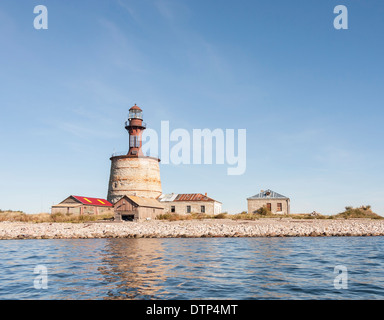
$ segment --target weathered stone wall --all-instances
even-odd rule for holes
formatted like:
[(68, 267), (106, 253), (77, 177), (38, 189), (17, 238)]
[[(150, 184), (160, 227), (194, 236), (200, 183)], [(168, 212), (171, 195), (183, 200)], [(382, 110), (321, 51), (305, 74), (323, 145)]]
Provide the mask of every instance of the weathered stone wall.
[[(137, 220), (144, 220), (148, 218), (152, 219), (156, 219), (157, 216), (164, 213), (164, 209), (156, 208), (143, 207), (139, 207), (138, 210)], [(135, 217), (136, 219), (136, 216)]]
[[(289, 214), (290, 210), (289, 211), (290, 204), (289, 206), (289, 201), (288, 199), (288, 204), (286, 199), (248, 199), (248, 213), (253, 213), (260, 208), (264, 206), (267, 206), (267, 203), (271, 203), (271, 211), (272, 213), (281, 214)], [(278, 211), (278, 203), (281, 203), (282, 207), (282, 211)]]
[(103, 214), (113, 213), (113, 208), (109, 207), (93, 206), (78, 206), (74, 207), (68, 206), (69, 207), (61, 206), (52, 206), (51, 211), (52, 214), (59, 213), (68, 214), (66, 213), (73, 214), (94, 214), (98, 215)]
[(125, 195), (134, 195), (151, 198), (157, 198), (162, 192), (161, 186), (160, 171), (158, 159), (150, 157), (138, 157), (138, 158), (123, 156), (111, 157), (111, 167), (109, 185), (107, 201), (114, 203)]
[(217, 214), (221, 213), (221, 203), (214, 201), (170, 201), (168, 202), (161, 202), (165, 207), (164, 213), (171, 213), (171, 207), (174, 206), (175, 208), (175, 212), (173, 213), (182, 214), (188, 214), (187, 211), (187, 206), (191, 206), (191, 213), (201, 213), (201, 206), (205, 206), (205, 213), (209, 215)]
[(80, 214), (81, 207), (80, 206), (74, 207), (64, 207), (62, 206), (58, 207), (52, 206), (51, 209), (51, 213), (54, 214), (58, 213), (67, 214), (67, 213), (72, 214)]
[(133, 215), (133, 220), (136, 221), (141, 221), (149, 219), (156, 219), (157, 216), (163, 214), (165, 209), (157, 208), (142, 207), (138, 207), (133, 211), (115, 211), (115, 221), (122, 221), (124, 215)]

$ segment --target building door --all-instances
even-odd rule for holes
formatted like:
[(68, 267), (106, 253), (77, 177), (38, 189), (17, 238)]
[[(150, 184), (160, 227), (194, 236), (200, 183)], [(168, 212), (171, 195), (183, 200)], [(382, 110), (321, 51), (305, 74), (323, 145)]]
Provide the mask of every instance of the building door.
[(121, 216), (122, 220), (125, 221), (134, 221), (134, 215), (129, 214), (125, 214)]

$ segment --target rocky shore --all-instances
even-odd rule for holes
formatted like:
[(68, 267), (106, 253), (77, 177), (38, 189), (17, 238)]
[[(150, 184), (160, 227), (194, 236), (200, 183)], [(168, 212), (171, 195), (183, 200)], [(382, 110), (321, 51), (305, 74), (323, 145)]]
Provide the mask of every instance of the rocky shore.
[(310, 236), (384, 236), (384, 220), (358, 219), (339, 220), (315, 219), (302, 220), (286, 219), (261, 219), (252, 221), (248, 220), (212, 219), (208, 220), (188, 220), (171, 222), (167, 221), (120, 222), (70, 223), (40, 223), (0, 222), (0, 239), (66, 239), (89, 238), (151, 238), (204, 237), (287, 237)]

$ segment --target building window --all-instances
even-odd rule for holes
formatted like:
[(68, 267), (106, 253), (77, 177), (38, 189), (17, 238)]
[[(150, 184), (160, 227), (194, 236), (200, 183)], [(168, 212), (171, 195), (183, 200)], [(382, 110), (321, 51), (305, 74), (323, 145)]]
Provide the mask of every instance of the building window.
[(171, 206), (171, 212), (174, 213), (175, 211), (175, 206)]
[(201, 207), (201, 213), (205, 213), (205, 207), (203, 204)]
[(272, 211), (272, 207), (271, 209), (272, 206), (271, 203), (267, 203), (267, 209), (270, 211)]
[(282, 203), (277, 203), (277, 211), (280, 212), (282, 211)]
[(187, 213), (191, 213), (191, 206), (186, 206), (186, 211)]

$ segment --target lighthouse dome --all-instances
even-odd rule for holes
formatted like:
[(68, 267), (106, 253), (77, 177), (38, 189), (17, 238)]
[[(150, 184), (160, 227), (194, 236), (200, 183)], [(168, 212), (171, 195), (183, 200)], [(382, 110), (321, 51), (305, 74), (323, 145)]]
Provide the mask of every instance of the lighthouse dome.
[(135, 104), (134, 106), (129, 109), (129, 114), (128, 118), (129, 120), (134, 119), (143, 119), (142, 114), (142, 109)]

